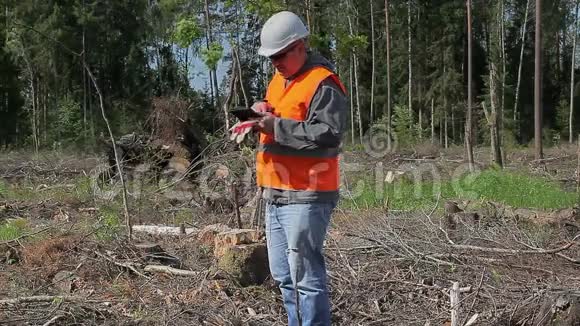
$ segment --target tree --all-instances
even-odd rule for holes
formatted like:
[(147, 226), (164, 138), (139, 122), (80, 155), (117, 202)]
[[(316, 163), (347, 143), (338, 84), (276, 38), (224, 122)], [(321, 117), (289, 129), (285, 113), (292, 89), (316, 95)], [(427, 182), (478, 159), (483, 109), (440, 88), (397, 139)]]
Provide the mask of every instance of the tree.
[(412, 34), (411, 29), (412, 31), (411, 24), (411, 0), (408, 0), (407, 5), (408, 10), (407, 15), (408, 20), (407, 21), (408, 43), (408, 108), (411, 113), (413, 112), (412, 105)]
[(526, 0), (525, 15), (522, 26), (521, 39), (521, 44), (520, 49), (518, 70), (517, 77), (517, 82), (515, 90), (515, 96), (513, 112), (513, 120), (515, 126), (518, 122), (518, 106), (521, 80), (523, 64), (524, 53), (525, 45), (526, 33), (528, 17), (529, 9), (531, 0)]
[(578, 16), (579, 6), (580, 2), (576, 1), (575, 18), (574, 22), (573, 43), (571, 64), (570, 91), (570, 97), (569, 120), (569, 143), (573, 143), (574, 138), (573, 127), (573, 116), (574, 100), (575, 70), (576, 48), (577, 44), (578, 22)]
[(370, 8), (371, 36), (370, 34), (372, 56), (371, 59), (372, 64), (371, 81), (370, 109), (370, 123), (372, 124), (374, 117), (374, 99), (375, 77), (375, 40), (374, 21), (373, 0), (369, 0)]
[(473, 146), (472, 139), (473, 135), (472, 128), (472, 63), (473, 56), (472, 53), (472, 31), (471, 0), (467, 0), (466, 4), (467, 8), (467, 28), (468, 50), (467, 59), (468, 57), (467, 90), (468, 94), (467, 105), (467, 115), (465, 131), (465, 142), (467, 157), (467, 161), (469, 166), (469, 170), (472, 172), (475, 170), (473, 154)]
[(391, 106), (391, 65), (390, 50), (391, 46), (390, 42), (391, 34), (390, 36), (389, 13), (389, 1), (385, 0), (385, 28), (386, 50), (386, 83), (387, 93), (386, 104), (387, 110), (386, 114), (387, 118), (386, 120), (387, 126), (387, 133), (388, 137), (387, 142), (388, 150), (391, 150), (392, 146), (392, 123), (391, 115), (392, 117)]
[(535, 111), (534, 120), (535, 150), (535, 159), (543, 159), (542, 138), (542, 54), (541, 19), (541, 0), (536, 0), (536, 26), (535, 31), (536, 35), (535, 38), (535, 63), (534, 86), (534, 113)]
[[(485, 100), (482, 104), (486, 120), (490, 128), (491, 149), (493, 162), (500, 167), (503, 167), (502, 153), (501, 148), (501, 137), (500, 128), (502, 116), (500, 102), (500, 98), (503, 102), (503, 90), (505, 79), (503, 75), (503, 69), (501, 78), (499, 78), (498, 66), (503, 64), (504, 57), (503, 30), (504, 8), (503, 2), (491, 7), (490, 11), (489, 24), (488, 60), (489, 72), (488, 84), (489, 94), (489, 102), (490, 110), (488, 111), (486, 107)], [(501, 79), (501, 98), (498, 93), (498, 84)]]

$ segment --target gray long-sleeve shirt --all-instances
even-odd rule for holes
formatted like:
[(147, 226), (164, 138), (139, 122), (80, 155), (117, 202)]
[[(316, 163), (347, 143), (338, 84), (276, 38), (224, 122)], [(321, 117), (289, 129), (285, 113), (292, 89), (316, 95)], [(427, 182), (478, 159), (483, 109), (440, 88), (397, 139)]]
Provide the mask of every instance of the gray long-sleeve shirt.
[[(275, 142), (284, 147), (288, 147), (288, 151), (297, 150), (310, 150), (339, 148), (344, 134), (346, 130), (348, 113), (346, 96), (339, 85), (330, 77), (320, 84), (313, 97), (305, 120), (301, 121), (291, 119), (277, 118), (274, 127)], [(263, 198), (269, 201), (277, 203), (304, 203), (322, 201), (337, 201), (339, 196), (338, 191), (325, 192), (321, 191), (295, 191), (265, 188), (263, 194)], [(309, 53), (306, 63), (295, 75), (287, 79), (286, 86), (296, 77), (317, 66), (323, 66), (334, 72), (334, 66), (323, 57), (317, 54)]]

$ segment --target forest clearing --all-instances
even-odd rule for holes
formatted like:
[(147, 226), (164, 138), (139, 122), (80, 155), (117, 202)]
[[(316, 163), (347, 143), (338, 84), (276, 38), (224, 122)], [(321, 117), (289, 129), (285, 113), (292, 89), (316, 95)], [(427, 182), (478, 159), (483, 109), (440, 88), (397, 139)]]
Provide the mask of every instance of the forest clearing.
[[(134, 229), (132, 241), (128, 241), (119, 196), (111, 199), (99, 194), (119, 187), (90, 178), (103, 158), (50, 153), (39, 155), (12, 153), (1, 159), (0, 209), (2, 246), (1, 282), (0, 321), (9, 324), (42, 324), (51, 320), (53, 324), (168, 325), (285, 325), (285, 317), (277, 289), (264, 272), (266, 257), (258, 255), (235, 261), (236, 267), (228, 266), (214, 248), (215, 237), (221, 231), (238, 228), (228, 185), (236, 178), (234, 172), (224, 177), (224, 171), (239, 169), (233, 162), (253, 159), (238, 152), (215, 155), (205, 164), (217, 177), (210, 179), (216, 194), (221, 194), (223, 202), (209, 203), (200, 193), (188, 198), (172, 198), (155, 186), (155, 181), (144, 172), (142, 180), (130, 180), (128, 185)], [(534, 161), (532, 153), (526, 149), (517, 150), (508, 158), (505, 172), (482, 173), (471, 182), (475, 191), (467, 196), (447, 197), (447, 190), (435, 194), (430, 187), (411, 199), (404, 195), (389, 197), (388, 182), (383, 199), (360, 192), (354, 199), (346, 197), (334, 214), (325, 247), (329, 272), (334, 325), (450, 325), (452, 307), (449, 295), (455, 282), (461, 289), (458, 316), (464, 322), (476, 317), (476, 325), (553, 325), (550, 320), (562, 320), (559, 325), (576, 325), (580, 317), (578, 298), (580, 250), (577, 244), (580, 221), (578, 216), (575, 172), (578, 162), (575, 147), (549, 148), (546, 163)], [(411, 171), (425, 165), (436, 164), (452, 169), (462, 154), (461, 149), (438, 152), (430, 147), (430, 152), (410, 153), (374, 159), (355, 152), (345, 153), (345, 161), (366, 165), (362, 171), (375, 170), (379, 161), (384, 171)], [(256, 188), (239, 182), (242, 227), (255, 233), (253, 209), (245, 203)], [(137, 225), (173, 226), (174, 230), (151, 234), (140, 231)], [(516, 183), (505, 200), (491, 196), (506, 185), (505, 177)], [(264, 244), (259, 234), (250, 241), (239, 236), (240, 246), (251, 243)], [(172, 189), (191, 189), (190, 181), (183, 180)], [(477, 160), (485, 161), (487, 149), (476, 149)], [(348, 175), (353, 182), (363, 180), (361, 172)], [(442, 184), (451, 181), (449, 174), (442, 170)], [(150, 266), (164, 266), (176, 269), (163, 272)], [(403, 177), (392, 184), (410, 184)], [(428, 174), (424, 174), (423, 186), (430, 184)], [(138, 193), (132, 182), (143, 184)], [(233, 243), (217, 243), (227, 249)], [(472, 187), (464, 183), (465, 194)]]
[(0, 12), (0, 325), (211, 325), (580, 326), (580, 120), (578, 116), (577, 48), (580, 0), (468, 0), (464, 1), (320, 0), (3, 0)]

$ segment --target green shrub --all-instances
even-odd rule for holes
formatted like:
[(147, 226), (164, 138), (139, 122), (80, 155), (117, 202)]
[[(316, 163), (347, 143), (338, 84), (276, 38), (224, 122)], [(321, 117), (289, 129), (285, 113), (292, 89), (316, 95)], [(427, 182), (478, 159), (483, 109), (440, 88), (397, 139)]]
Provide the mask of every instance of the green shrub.
[(119, 209), (112, 207), (105, 206), (100, 208), (101, 215), (97, 224), (97, 231), (95, 234), (97, 238), (103, 240), (107, 240), (112, 239), (118, 237), (120, 233), (122, 228), (121, 219), (119, 213)]
[(394, 115), (392, 121), (392, 125), (393, 129), (396, 139), (399, 148), (415, 144), (419, 138), (420, 131), (417, 126), (414, 122), (412, 112), (410, 112), (406, 106), (397, 105), (394, 109)]
[(58, 101), (58, 109), (57, 118), (58, 128), (56, 128), (58, 134), (53, 136), (55, 140), (58, 140), (63, 146), (70, 146), (80, 144), (85, 140), (85, 136), (83, 128), (82, 114), (81, 105), (68, 95)]

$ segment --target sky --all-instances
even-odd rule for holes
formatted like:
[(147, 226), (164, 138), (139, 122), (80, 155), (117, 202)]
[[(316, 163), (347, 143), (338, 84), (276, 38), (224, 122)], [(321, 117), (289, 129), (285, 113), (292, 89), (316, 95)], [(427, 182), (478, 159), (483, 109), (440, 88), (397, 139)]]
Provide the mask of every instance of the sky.
[[(194, 89), (199, 90), (209, 89), (209, 71), (207, 67), (204, 63), (199, 56), (191, 56), (190, 58), (192, 66), (189, 70), (189, 76), (190, 84)], [(227, 66), (230, 65), (221, 60), (220, 60), (218, 64), (217, 69), (218, 85), (221, 85), (222, 81), (226, 76), (225, 76), (229, 67)], [(224, 49), (223, 53), (225, 54), (230, 52), (231, 48), (227, 42), (223, 42), (222, 45)]]

